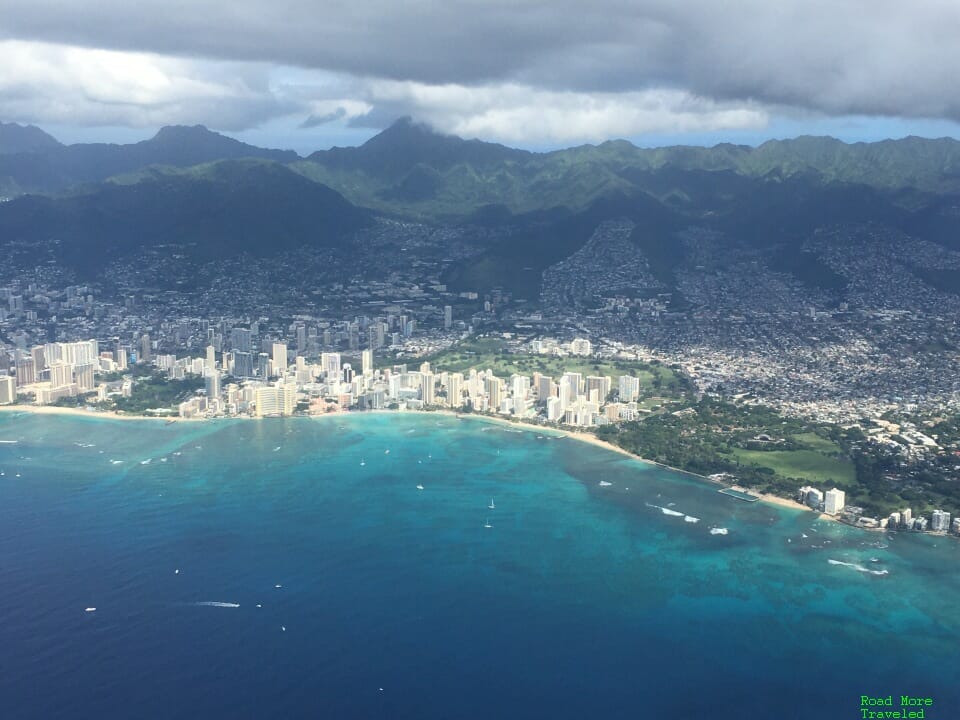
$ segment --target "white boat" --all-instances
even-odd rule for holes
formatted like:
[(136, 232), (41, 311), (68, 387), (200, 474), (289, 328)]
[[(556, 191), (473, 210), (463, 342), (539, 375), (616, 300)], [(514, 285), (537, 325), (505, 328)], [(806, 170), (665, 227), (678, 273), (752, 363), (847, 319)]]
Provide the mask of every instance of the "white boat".
[(365, 466), (365, 461), (362, 459), (360, 463), (360, 466)]
[(489, 506), (488, 504), (488, 509), (495, 509), (495, 505), (494, 500), (492, 497)]
[(416, 489), (420, 491), (424, 490), (424, 486), (422, 484), (418, 484), (416, 487)]
[(487, 518), (484, 525), (484, 528), (492, 528), (492, 526), (489, 522), (489, 518)]

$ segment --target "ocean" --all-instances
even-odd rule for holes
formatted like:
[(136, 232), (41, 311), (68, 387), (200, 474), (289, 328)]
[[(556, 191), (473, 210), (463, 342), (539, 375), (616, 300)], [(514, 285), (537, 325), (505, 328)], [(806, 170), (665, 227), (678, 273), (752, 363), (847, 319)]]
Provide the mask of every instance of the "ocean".
[(386, 414), (175, 424), (1, 413), (0, 456), (0, 719), (23, 718), (699, 718), (726, 719), (861, 718), (861, 697), (906, 696), (930, 698), (925, 718), (960, 718), (960, 543), (954, 538), (860, 531), (819, 519), (812, 513), (725, 497), (713, 485), (545, 431), (432, 414)]

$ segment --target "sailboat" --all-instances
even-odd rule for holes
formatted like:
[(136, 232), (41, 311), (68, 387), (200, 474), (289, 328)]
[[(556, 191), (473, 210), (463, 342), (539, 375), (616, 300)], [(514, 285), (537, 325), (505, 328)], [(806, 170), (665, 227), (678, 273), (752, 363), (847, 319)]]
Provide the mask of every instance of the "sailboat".
[(416, 489), (422, 491), (424, 488), (425, 487), (421, 484), (417, 484)]
[(492, 528), (492, 526), (489, 522), (489, 518), (488, 517), (485, 521), (484, 528)]
[(495, 509), (494, 499), (492, 497), (490, 503), (488, 506), (489, 509)]

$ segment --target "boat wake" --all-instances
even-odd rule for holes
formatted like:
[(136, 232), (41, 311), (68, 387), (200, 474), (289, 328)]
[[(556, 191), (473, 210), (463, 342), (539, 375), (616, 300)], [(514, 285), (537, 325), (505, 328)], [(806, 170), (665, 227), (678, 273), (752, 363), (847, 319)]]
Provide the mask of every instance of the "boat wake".
[(715, 527), (710, 529), (710, 535), (728, 535), (728, 529), (726, 528)]
[(655, 505), (656, 504), (645, 503), (649, 507), (658, 509), (665, 515), (677, 517), (686, 517), (685, 513), (670, 509), (671, 508)]
[(600, 481), (599, 484), (600, 487), (608, 487), (612, 485), (612, 483), (605, 481)]
[(238, 608), (241, 606), (237, 603), (224, 602), (214, 601), (200, 601), (191, 604), (194, 606), (215, 607), (226, 608)]
[(828, 564), (853, 568), (859, 572), (867, 573), (880, 576), (889, 574), (889, 571), (885, 569), (881, 570), (872, 570), (861, 565), (853, 563), (832, 559), (828, 559)]

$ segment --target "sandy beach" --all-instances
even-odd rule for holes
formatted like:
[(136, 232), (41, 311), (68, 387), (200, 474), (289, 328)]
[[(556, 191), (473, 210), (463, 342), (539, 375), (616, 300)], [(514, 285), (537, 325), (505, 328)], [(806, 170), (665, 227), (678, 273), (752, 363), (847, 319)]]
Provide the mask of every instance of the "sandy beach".
[(0, 409), (0, 413), (27, 413), (45, 415), (60, 415), (128, 421), (168, 421), (172, 420), (177, 422), (188, 421), (196, 421), (181, 418), (176, 415), (164, 416), (144, 416), (110, 412), (93, 411), (80, 408), (63, 407), (46, 405), (2, 405)]

